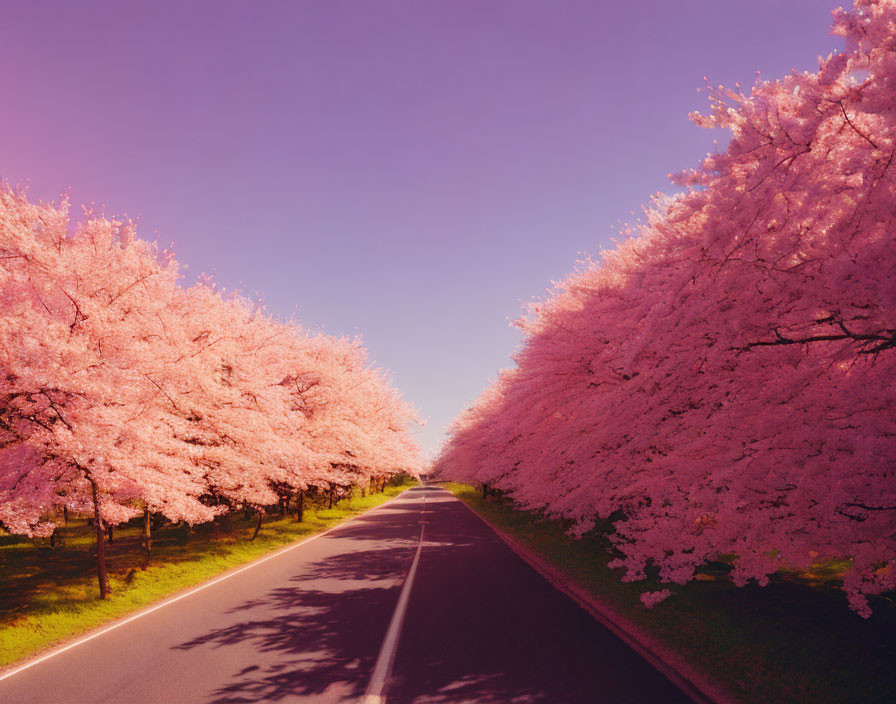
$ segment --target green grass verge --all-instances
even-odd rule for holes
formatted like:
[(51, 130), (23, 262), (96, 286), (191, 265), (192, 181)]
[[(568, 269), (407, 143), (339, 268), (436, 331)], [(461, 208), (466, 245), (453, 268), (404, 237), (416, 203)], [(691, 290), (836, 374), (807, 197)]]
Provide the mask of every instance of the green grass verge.
[[(893, 704), (896, 700), (896, 607), (891, 597), (873, 599), (874, 614), (866, 621), (849, 610), (844, 594), (835, 587), (839, 567), (826, 565), (811, 572), (777, 575), (768, 586), (735, 587), (727, 578), (727, 565), (708, 566), (695, 581), (683, 586), (661, 584), (655, 579), (634, 583), (620, 582), (621, 571), (607, 568), (610, 558), (606, 539), (591, 535), (578, 540), (566, 534), (563, 522), (542, 519), (533, 513), (515, 510), (506, 498), (492, 497), (484, 501), (478, 489), (462, 484), (445, 484), (447, 488), (493, 524), (561, 570), (613, 612), (633, 623), (720, 684), (735, 701), (753, 704), (809, 703), (814, 704)], [(642, 592), (668, 587), (674, 595), (649, 611), (638, 600)]]
[(385, 493), (343, 499), (332, 509), (306, 507), (303, 523), (296, 523), (292, 517), (267, 516), (255, 542), (249, 541), (255, 526), (255, 518), (244, 519), (240, 513), (231, 517), (229, 528), (211, 524), (197, 526), (191, 535), (186, 526), (171, 526), (156, 532), (151, 563), (145, 571), (140, 570), (140, 527), (124, 526), (114, 532), (108, 562), (112, 593), (106, 601), (98, 599), (92, 529), (83, 520), (73, 521), (64, 529), (65, 547), (50, 547), (47, 540), (32, 541), (0, 533), (0, 668), (206, 580), (226, 570), (251, 561), (271, 551), (327, 529), (387, 501), (417, 483), (410, 481), (386, 487)]

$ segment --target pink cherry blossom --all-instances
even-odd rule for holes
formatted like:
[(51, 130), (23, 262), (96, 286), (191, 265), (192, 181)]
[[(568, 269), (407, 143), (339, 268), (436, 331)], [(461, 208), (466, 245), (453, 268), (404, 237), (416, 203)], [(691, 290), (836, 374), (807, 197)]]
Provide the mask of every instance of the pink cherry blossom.
[(161, 514), (173, 521), (202, 522), (233, 508), (276, 505), (282, 495), (317, 487), (361, 485), (404, 471), (417, 475), (423, 461), (409, 431), (418, 422), (414, 409), (400, 397), (384, 374), (369, 367), (361, 342), (306, 333), (297, 323), (276, 320), (249, 298), (223, 293), (207, 280), (186, 289), (180, 285), (180, 268), (171, 255), (136, 237), (133, 223), (87, 214), (70, 236), (68, 206), (33, 205), (16, 192), (0, 189), (0, 522), (7, 530), (32, 536), (49, 535), (61, 508), (94, 515), (98, 526), (114, 525), (144, 512)]
[(867, 595), (896, 587), (896, 323), (896, 220), (896, 1), (859, 0), (853, 12), (835, 12), (834, 31), (847, 37), (848, 52), (821, 59), (818, 73), (795, 73), (777, 81), (758, 81), (749, 95), (720, 88), (712, 92), (710, 113), (692, 116), (698, 124), (732, 131), (727, 151), (709, 155), (697, 168), (674, 177), (688, 189), (680, 196), (655, 198), (644, 223), (598, 263), (586, 262), (518, 323), (527, 337), (512, 369), (503, 372), (480, 399), (457, 418), (435, 467), (440, 475), (489, 484), (508, 493), (520, 506), (576, 521), (580, 533), (600, 518), (623, 515), (612, 536), (627, 579), (642, 579), (652, 563), (664, 582), (687, 583), (703, 562), (735, 554), (732, 577), (738, 585), (754, 579), (761, 584), (783, 566), (802, 568), (818, 560), (847, 559), (853, 564), (843, 583), (852, 607), (868, 615)]

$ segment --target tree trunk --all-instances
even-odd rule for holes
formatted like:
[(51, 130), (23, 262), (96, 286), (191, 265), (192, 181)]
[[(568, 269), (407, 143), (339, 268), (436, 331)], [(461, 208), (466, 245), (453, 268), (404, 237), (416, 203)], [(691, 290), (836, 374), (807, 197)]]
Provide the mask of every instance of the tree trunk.
[(93, 520), (96, 534), (97, 554), (97, 573), (101, 599), (106, 599), (109, 591), (106, 565), (105, 548), (105, 539), (98, 501), (98, 489), (94, 480), (88, 477), (91, 484), (94, 509), (94, 515)]
[(482, 485), (482, 498), (483, 500), (487, 499), (488, 495), (488, 485), (484, 482)]
[(106, 525), (106, 529), (108, 537), (108, 541), (111, 545), (114, 541), (113, 530), (113, 526), (111, 525)]
[(143, 544), (144, 556), (141, 568), (142, 570), (146, 570), (150, 560), (151, 554), (151, 526), (150, 513), (148, 507), (144, 509), (143, 534)]
[(305, 491), (303, 490), (296, 493), (296, 522), (300, 522), (303, 521), (304, 507), (304, 501)]
[(68, 511), (67, 506), (63, 506), (63, 516), (64, 524), (67, 528), (68, 522)]
[(259, 508), (257, 511), (257, 521), (253, 535), (250, 541), (254, 541), (257, 537), (260, 531), (262, 522), (262, 512)]
[(362, 484), (360, 487), (361, 495), (362, 498), (366, 497), (367, 493), (367, 491), (366, 487)]
[(328, 508), (332, 509), (334, 505), (335, 493), (335, 487), (331, 486), (329, 490), (328, 499), (329, 499)]
[(289, 494), (282, 496), (280, 501), (281, 513), (282, 516), (284, 517), (288, 514)]

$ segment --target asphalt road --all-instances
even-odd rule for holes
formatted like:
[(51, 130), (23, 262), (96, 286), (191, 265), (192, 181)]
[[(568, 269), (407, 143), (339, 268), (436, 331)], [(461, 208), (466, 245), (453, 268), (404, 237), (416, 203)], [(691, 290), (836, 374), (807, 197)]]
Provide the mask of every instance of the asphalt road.
[[(610, 632), (528, 566), (450, 493), (434, 487), (418, 487), (310, 542), (1, 680), (0, 703), (114, 703), (359, 702), (363, 700), (418, 704), (439, 702), (504, 703), (674, 704), (691, 700)], [(368, 690), (376, 665), (381, 672), (389, 665), (383, 689)], [(396, 605), (416, 556), (417, 564), (397, 615)]]

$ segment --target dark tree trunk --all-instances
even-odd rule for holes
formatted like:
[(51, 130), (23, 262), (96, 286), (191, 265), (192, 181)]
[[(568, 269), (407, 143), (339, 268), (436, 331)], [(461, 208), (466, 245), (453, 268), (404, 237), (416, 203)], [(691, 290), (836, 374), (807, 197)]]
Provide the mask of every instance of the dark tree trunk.
[(257, 510), (257, 520), (254, 532), (251, 539), (253, 541), (256, 539), (260, 531), (262, 523), (262, 515), (263, 515), (261, 510)]
[(68, 511), (67, 506), (63, 506), (63, 515), (64, 525), (67, 526), (68, 524)]
[(111, 545), (114, 542), (113, 529), (112, 525), (107, 525), (106, 528), (107, 533), (108, 537), (108, 541)]
[(328, 499), (328, 508), (331, 509), (333, 508), (335, 501), (335, 491), (336, 493), (335, 487), (331, 486), (329, 490)]
[(103, 529), (103, 522), (100, 515), (98, 500), (98, 489), (93, 479), (88, 478), (91, 484), (94, 509), (94, 515), (93, 520), (96, 534), (97, 556), (97, 572), (100, 594), (100, 599), (106, 599), (109, 592), (106, 563), (105, 544), (105, 537)]
[(281, 496), (280, 504), (281, 510), (281, 515), (284, 517), (288, 514), (288, 506), (290, 498), (289, 495)]
[(142, 570), (146, 570), (150, 561), (152, 545), (151, 536), (151, 519), (149, 509), (145, 507), (144, 511), (143, 530), (143, 539), (142, 537), (144, 555), (141, 567)]
[(297, 492), (296, 497), (296, 515), (295, 519), (297, 523), (303, 521), (304, 511), (304, 498), (305, 494), (304, 490)]
[(487, 499), (488, 495), (488, 485), (484, 483), (482, 485), (482, 498), (483, 500)]

